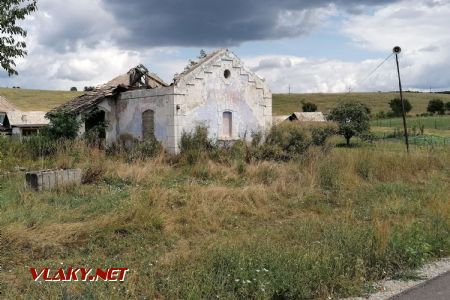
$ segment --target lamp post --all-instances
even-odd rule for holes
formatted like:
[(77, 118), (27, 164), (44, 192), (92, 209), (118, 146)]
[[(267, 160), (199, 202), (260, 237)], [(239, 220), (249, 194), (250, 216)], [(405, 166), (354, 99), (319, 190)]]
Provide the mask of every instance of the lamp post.
[(400, 98), (402, 105), (402, 114), (404, 130), (405, 143), (406, 145), (407, 153), (409, 153), (409, 146), (408, 133), (406, 121), (406, 117), (405, 106), (403, 96), (402, 86), (400, 72), (398, 56), (401, 52), (401, 47), (397, 46), (393, 48), (393, 49), (396, 59), (397, 70), (399, 83)]

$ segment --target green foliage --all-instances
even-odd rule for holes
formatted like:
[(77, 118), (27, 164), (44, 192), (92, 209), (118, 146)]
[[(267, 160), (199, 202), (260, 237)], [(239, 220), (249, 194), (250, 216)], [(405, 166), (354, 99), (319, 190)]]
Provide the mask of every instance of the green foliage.
[[(85, 140), (91, 145), (99, 145), (103, 142), (106, 137), (106, 130), (109, 126), (109, 122), (105, 120), (104, 116), (105, 112), (98, 109), (98, 107), (96, 107), (88, 113), (83, 116), (82, 122), (86, 124), (84, 136)], [(89, 129), (88, 126), (92, 126)]]
[(430, 100), (428, 104), (427, 109), (428, 112), (433, 114), (436, 113), (440, 114), (444, 114), (445, 110), (444, 102), (440, 99), (432, 99), (434, 100)]
[(348, 145), (350, 144), (350, 140), (353, 136), (361, 134), (370, 130), (369, 117), (369, 110), (367, 106), (361, 103), (357, 102), (346, 102), (339, 105), (332, 109), (328, 118), (333, 121), (337, 122), (339, 126), (339, 134), (343, 135), (346, 140)]
[(71, 87), (70, 90), (72, 92), (77, 92), (78, 91), (77, 87)]
[(189, 164), (193, 164), (200, 160), (201, 157), (206, 155), (209, 152), (217, 148), (208, 137), (208, 131), (207, 127), (203, 126), (197, 126), (194, 131), (190, 133), (184, 132), (182, 134), (180, 144), (180, 149), (181, 153)]
[(19, 57), (23, 57), (27, 55), (26, 44), (23, 40), (19, 40), (16, 38), (26, 38), (27, 32), (16, 23), (19, 21), (24, 20), (26, 16), (33, 12), (37, 9), (36, 0), (2, 0), (0, 3), (0, 64), (2, 68), (8, 72), (8, 75), (17, 75), (18, 73), (15, 69), (16, 64), (14, 60)]
[(106, 148), (106, 153), (111, 156), (116, 155), (123, 159), (129, 163), (150, 158), (153, 158), (159, 155), (163, 150), (161, 143), (155, 139), (151, 139), (143, 141), (138, 140), (132, 136), (127, 134), (119, 136), (118, 142)]
[[(394, 117), (397, 117), (402, 116), (402, 103), (401, 99), (397, 98), (395, 98), (389, 102), (390, 107)], [(412, 110), (412, 106), (410, 102), (406, 99), (403, 99), (404, 103), (405, 113), (406, 114)]]
[(75, 139), (78, 135), (79, 129), (82, 123), (77, 119), (75, 115), (68, 111), (64, 110), (59, 110), (53, 113), (45, 115), (50, 121), (49, 125), (45, 126), (42, 130), (42, 135), (49, 138), (54, 140), (65, 139)]
[(448, 101), (449, 102), (446, 102), (445, 106), (446, 112), (447, 110), (450, 114), (450, 101)]
[(309, 127), (310, 133), (311, 131), (312, 140), (313, 144), (317, 146), (324, 146), (329, 138), (334, 135), (338, 132), (338, 127), (334, 124), (326, 123), (328, 124), (313, 124), (315, 125)]
[(303, 112), (316, 112), (318, 109), (317, 105), (311, 102), (308, 102), (302, 101), (302, 108)]
[(132, 147), (130, 151), (127, 151), (127, 161), (130, 162), (138, 160), (146, 160), (144, 159), (155, 157), (161, 153), (163, 149), (161, 143), (155, 139), (150, 139), (140, 142), (139, 142)]

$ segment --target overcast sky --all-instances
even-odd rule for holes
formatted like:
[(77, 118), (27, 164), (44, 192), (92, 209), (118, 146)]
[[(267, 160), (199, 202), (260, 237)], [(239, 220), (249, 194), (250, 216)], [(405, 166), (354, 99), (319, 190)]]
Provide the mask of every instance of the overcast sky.
[(38, 0), (39, 10), (22, 23), (28, 31), (28, 57), (18, 60), (19, 76), (10, 78), (0, 70), (0, 86), (67, 90), (73, 86), (80, 88), (103, 83), (141, 63), (170, 83), (174, 74), (182, 71), (190, 59), (194, 59), (202, 48), (209, 50), (227, 47), (243, 59), (246, 65), (265, 78), (274, 92), (287, 92), (290, 84), (293, 92), (326, 92), (363, 91), (389, 91), (397, 88), (395, 63), (392, 58), (370, 77), (370, 72), (388, 56), (395, 45), (399, 45), (404, 49), (400, 58), (404, 84), (408, 89), (433, 90), (450, 89), (450, 0), (411, 0), (407, 1), (345, 0), (336, 1), (318, 0), (158, 0)]

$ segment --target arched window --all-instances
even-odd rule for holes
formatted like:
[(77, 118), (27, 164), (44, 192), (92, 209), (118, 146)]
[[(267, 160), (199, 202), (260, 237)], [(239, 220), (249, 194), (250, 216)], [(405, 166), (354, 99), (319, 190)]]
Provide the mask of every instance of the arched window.
[(232, 137), (232, 113), (230, 112), (224, 112), (223, 115), (223, 136), (226, 137)]
[(155, 138), (154, 131), (154, 111), (152, 110), (147, 110), (143, 112), (142, 117), (142, 122), (143, 140), (147, 140)]

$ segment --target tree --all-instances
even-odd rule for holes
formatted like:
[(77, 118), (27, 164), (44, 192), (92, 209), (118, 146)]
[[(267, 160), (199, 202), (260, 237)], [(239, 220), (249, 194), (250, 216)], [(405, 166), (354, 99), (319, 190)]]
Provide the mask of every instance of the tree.
[(430, 100), (427, 107), (427, 111), (433, 114), (435, 113), (444, 114), (445, 110), (444, 103), (442, 100), (438, 99), (432, 99), (434, 100)]
[(47, 114), (46, 117), (50, 120), (49, 125), (45, 126), (42, 131), (42, 134), (54, 140), (65, 139), (75, 139), (78, 135), (79, 129), (82, 123), (77, 119), (75, 115), (66, 110), (60, 110)]
[(303, 112), (316, 112), (318, 108), (317, 105), (311, 102), (307, 102), (303, 101), (301, 102), (302, 104), (302, 108)]
[(450, 113), (450, 101), (445, 104), (445, 109)]
[(14, 60), (19, 57), (25, 57), (27, 54), (26, 47), (26, 43), (19, 38), (25, 38), (27, 35), (27, 31), (17, 25), (17, 21), (25, 19), (25, 17), (37, 9), (36, 0), (0, 0), (0, 64), (3, 69), (6, 70), (9, 76), (18, 75), (18, 73), (15, 69), (16, 65)]
[(92, 91), (96, 90), (95, 89), (95, 87), (91, 86), (85, 86), (84, 89), (85, 92)]
[(75, 92), (77, 91), (77, 88), (76, 87), (72, 87), (71, 86), (70, 91)]
[[(399, 98), (395, 98), (389, 102), (390, 107), (393, 114), (393, 115), (397, 117), (402, 116), (402, 102)], [(404, 98), (404, 102), (405, 114), (411, 111), (412, 107), (412, 106), (408, 100)]]
[(346, 102), (348, 103), (343, 103), (332, 109), (327, 119), (337, 122), (339, 127), (339, 134), (343, 135), (346, 140), (348, 146), (350, 144), (350, 140), (353, 136), (368, 132), (370, 130), (369, 119), (370, 121), (369, 115), (370, 109), (365, 105), (361, 103), (357, 102)]

